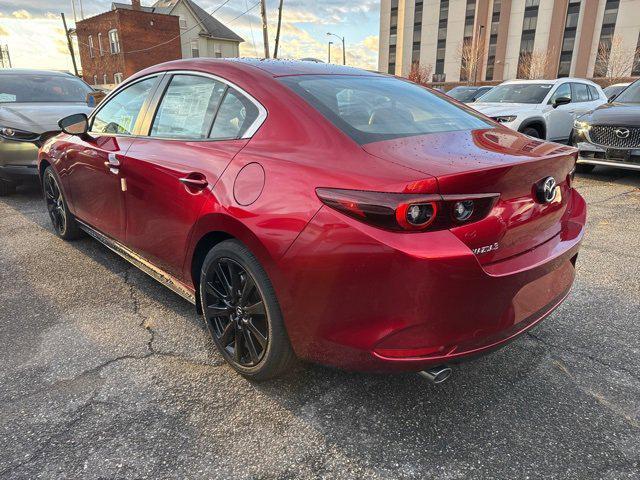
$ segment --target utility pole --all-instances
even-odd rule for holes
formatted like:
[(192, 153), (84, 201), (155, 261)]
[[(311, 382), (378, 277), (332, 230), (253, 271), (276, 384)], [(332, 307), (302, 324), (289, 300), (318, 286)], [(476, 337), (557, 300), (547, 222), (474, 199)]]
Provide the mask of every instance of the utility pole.
[(274, 53), (273, 58), (276, 59), (278, 58), (278, 53), (280, 38), (281, 25), (282, 17), (283, 1), (285, 0), (280, 0), (279, 4), (277, 28), (275, 42)]
[(261, 8), (261, 12), (263, 32), (263, 36), (264, 50), (265, 58), (270, 58), (269, 48), (268, 29), (267, 21), (266, 6), (266, 0), (260, 0)]
[(74, 19), (74, 23), (77, 23), (78, 19), (77, 21), (76, 7), (75, 2), (77, 0), (71, 0), (72, 11)]
[(67, 25), (64, 13), (61, 13), (61, 16), (63, 23), (65, 34), (67, 38), (67, 41), (69, 52), (71, 56), (72, 61), (75, 75), (78, 76), (78, 70), (74, 53), (73, 45), (72, 42)]
[(328, 43), (328, 62), (326, 63), (331, 63), (331, 46), (333, 43), (334, 42), (330, 41)]
[(9, 52), (8, 45), (0, 45), (0, 68), (12, 68)]

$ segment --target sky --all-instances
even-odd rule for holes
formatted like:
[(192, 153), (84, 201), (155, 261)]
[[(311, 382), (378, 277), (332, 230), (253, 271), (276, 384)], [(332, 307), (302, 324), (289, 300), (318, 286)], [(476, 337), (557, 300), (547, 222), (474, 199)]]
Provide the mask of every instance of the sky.
[[(377, 65), (379, 18), (379, 0), (284, 0), (283, 17), (279, 58), (299, 58), (312, 57), (327, 61), (327, 42), (332, 40), (332, 63), (341, 62), (342, 57), (341, 41), (334, 37), (328, 37), (325, 33), (330, 32), (346, 38), (347, 64), (364, 68), (375, 69)], [(13, 67), (64, 70), (72, 71), (72, 65), (68, 51), (60, 14), (64, 12), (70, 27), (74, 24), (70, 0), (0, 0), (0, 44), (8, 44)], [(264, 56), (259, 5), (247, 13), (233, 20), (256, 4), (258, 0), (230, 0), (213, 15), (246, 40), (240, 47), (240, 55), (249, 57)], [(278, 0), (267, 0), (267, 11), (271, 53), (273, 49), (276, 27)], [(105, 0), (82, 0), (85, 18), (108, 10), (112, 2)], [(225, 0), (194, 0), (209, 13), (222, 4)], [(142, 0), (142, 5), (149, 6), (156, 0)]]

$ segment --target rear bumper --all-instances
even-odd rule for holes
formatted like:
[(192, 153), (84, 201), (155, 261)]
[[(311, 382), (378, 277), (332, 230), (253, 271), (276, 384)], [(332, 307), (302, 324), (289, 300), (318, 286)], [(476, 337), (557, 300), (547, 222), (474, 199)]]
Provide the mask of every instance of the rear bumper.
[(560, 234), (529, 252), (489, 265), (481, 265), (470, 249), (448, 231), (419, 234), (394, 234), (363, 225), (323, 207), (280, 262), (282, 276), (275, 282), (290, 339), (297, 354), (307, 360), (354, 370), (389, 371), (416, 371), (431, 365), (461, 360), (499, 347), (535, 325), (552, 312), (568, 294), (574, 280), (576, 259), (586, 220), (586, 204), (578, 193), (572, 190), (571, 211), (565, 216)]
[(0, 178), (16, 182), (33, 181), (37, 181), (37, 169), (38, 147), (32, 143), (22, 142), (17, 142), (0, 139)]

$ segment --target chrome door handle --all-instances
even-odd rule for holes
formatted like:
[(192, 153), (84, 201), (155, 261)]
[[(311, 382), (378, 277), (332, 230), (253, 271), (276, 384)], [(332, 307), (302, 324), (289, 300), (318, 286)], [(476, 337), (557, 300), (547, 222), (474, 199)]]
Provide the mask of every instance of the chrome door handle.
[(179, 179), (179, 181), (188, 187), (198, 189), (204, 189), (208, 184), (208, 182), (204, 179), (198, 178), (184, 177)]
[(108, 169), (109, 167), (110, 172), (114, 174), (117, 174), (119, 170), (118, 170), (121, 165), (120, 161), (117, 157), (115, 153), (109, 153), (108, 156), (108, 161), (105, 161), (104, 164)]

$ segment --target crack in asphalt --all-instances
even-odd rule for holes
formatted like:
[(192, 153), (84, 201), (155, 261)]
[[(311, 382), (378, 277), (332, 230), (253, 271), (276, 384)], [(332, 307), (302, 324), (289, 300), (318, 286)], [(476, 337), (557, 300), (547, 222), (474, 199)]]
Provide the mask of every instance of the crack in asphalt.
[(570, 356), (583, 358), (584, 356), (593, 362), (610, 369), (623, 372), (633, 378), (636, 382), (640, 382), (640, 378), (637, 373), (618, 365), (612, 365), (601, 359), (582, 349), (578, 349), (571, 347), (558, 345), (543, 339), (529, 331), (525, 334), (543, 345), (553, 349), (561, 351)]

